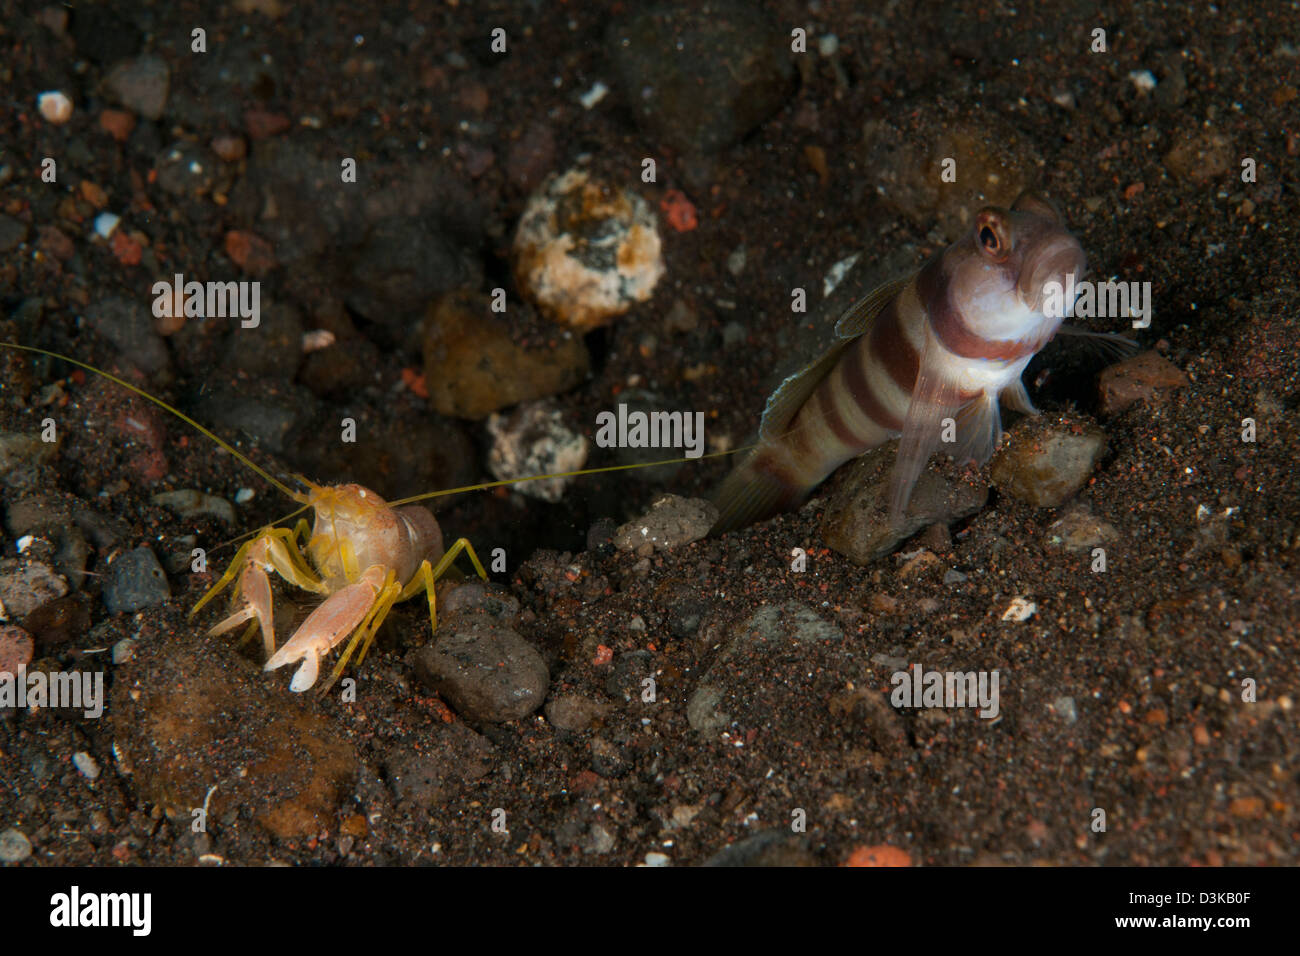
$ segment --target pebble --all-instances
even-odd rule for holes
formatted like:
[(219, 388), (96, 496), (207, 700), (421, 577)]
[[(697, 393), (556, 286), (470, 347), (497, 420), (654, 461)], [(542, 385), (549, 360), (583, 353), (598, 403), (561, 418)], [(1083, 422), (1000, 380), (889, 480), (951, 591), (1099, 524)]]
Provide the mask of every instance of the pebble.
[(58, 449), (58, 442), (44, 442), (38, 437), (15, 432), (0, 432), (0, 476), (4, 475), (16, 468), (23, 466), (31, 467), (40, 465), (50, 460)]
[(1052, 711), (1068, 724), (1073, 724), (1077, 722), (1078, 716), (1076, 703), (1073, 697), (1067, 696), (1062, 696), (1053, 700), (1051, 706)]
[(637, 519), (621, 526), (614, 535), (614, 545), (621, 550), (635, 552), (645, 558), (655, 551), (668, 551), (705, 538), (718, 516), (718, 510), (711, 502), (701, 499), (691, 499), (669, 494), (660, 497), (653, 502), (649, 512)]
[(712, 855), (702, 865), (706, 867), (809, 867), (817, 865), (817, 859), (807, 850), (803, 837), (783, 829), (771, 829), (753, 835), (728, 846)]
[[(553, 401), (542, 400), (522, 404), (507, 415), (492, 413), (486, 425), (492, 441), (487, 462), (492, 473), (499, 481), (537, 475), (570, 472), (582, 469), (587, 460), (588, 446), (586, 438), (566, 424), (564, 414)], [(511, 489), (527, 496), (552, 503), (558, 502), (573, 479), (556, 477), (512, 485)]]
[(340, 802), (354, 791), (359, 763), (355, 752), (332, 721), (323, 719), (229, 647), (205, 640), (201, 629), (183, 626), (184, 614), (176, 614), (166, 641), (140, 641), (133, 658), (114, 672), (106, 714), (119, 763), (131, 769), (133, 788), (144, 804), (155, 804), (168, 818), (189, 828), (193, 809), (208, 805), (210, 821), (249, 817), (276, 839), (304, 839), (338, 827)]
[(103, 599), (109, 614), (130, 613), (168, 600), (171, 595), (169, 584), (162, 568), (149, 546), (142, 546), (119, 556), (109, 565), (103, 589)]
[(1091, 549), (1119, 537), (1119, 532), (1112, 524), (1094, 515), (1088, 507), (1080, 506), (1071, 508), (1048, 528), (1049, 536), (1048, 543), (1072, 551), (1083, 551)]
[(504, 166), (507, 179), (517, 188), (524, 191), (532, 191), (542, 182), (553, 166), (557, 150), (555, 135), (550, 126), (541, 122), (535, 121), (526, 127), (522, 135), (511, 143), (507, 151)]
[(736, 142), (774, 115), (785, 103), (796, 86), (794, 57), (789, 48), (789, 31), (774, 25), (756, 6), (728, 0), (701, 5), (690, 2), (661, 3), (620, 18), (611, 25), (605, 46), (612, 52), (623, 102), (653, 135), (692, 155), (719, 151)]
[(462, 723), (447, 724), (432, 728), (433, 741), (423, 741), (418, 749), (411, 747), (394, 747), (385, 759), (386, 778), (398, 800), (426, 808), (446, 803), (460, 794), (466, 784), (482, 778), (491, 770), (495, 759), (493, 746), (488, 740)]
[(574, 693), (565, 693), (552, 698), (546, 702), (544, 710), (547, 721), (558, 730), (573, 732), (585, 731), (611, 713), (613, 708), (611, 704)]
[(48, 91), (39, 94), (37, 99), (39, 112), (46, 121), (54, 125), (61, 125), (65, 123), (71, 118), (73, 111), (73, 105), (71, 99), (64, 93), (60, 91)]
[(46, 564), (38, 562), (21, 563), (10, 559), (0, 560), (0, 613), (10, 618), (22, 618), (48, 602), (66, 595), (69, 589), (67, 581)]
[(1231, 140), (1223, 133), (1213, 130), (1198, 129), (1181, 133), (1175, 137), (1174, 144), (1164, 158), (1164, 165), (1174, 177), (1197, 185), (1222, 176), (1235, 167), (1236, 157)]
[(1097, 464), (1105, 453), (1107, 445), (1105, 433), (1095, 426), (1035, 421), (1015, 428), (1012, 439), (995, 455), (990, 471), (994, 485), (1014, 497), (1037, 507), (1057, 507), (1071, 498), (1087, 484)]
[(9, 252), (26, 240), (29, 231), (27, 224), (20, 220), (4, 214), (0, 214), (0, 252)]
[(461, 287), (473, 287), (477, 278), (477, 266), (430, 216), (392, 215), (381, 219), (370, 228), (363, 243), (348, 254), (349, 271), (342, 288), (344, 300), (348, 306), (367, 319), (391, 327), (396, 334), (405, 335), (411, 318), (418, 318), (430, 301)]
[(418, 678), (444, 697), (465, 720), (501, 723), (526, 717), (542, 706), (549, 681), (548, 667), (538, 651), (514, 630), (470, 619), (461, 627), (441, 620), (436, 644), (416, 652), (415, 668)]
[(31, 856), (33, 849), (28, 837), (17, 829), (9, 828), (0, 833), (0, 863), (12, 864), (22, 862)]
[(116, 142), (123, 143), (128, 139), (136, 124), (136, 117), (128, 111), (106, 108), (100, 112), (99, 124)]
[(91, 329), (110, 341), (125, 358), (148, 375), (155, 375), (170, 367), (170, 357), (163, 339), (156, 331), (150, 305), (150, 300), (144, 297), (129, 298), (122, 296), (110, 296), (93, 304), (87, 311), (87, 323)]
[(101, 770), (96, 760), (88, 752), (82, 751), (74, 754), (72, 758), (72, 762), (80, 773), (88, 779), (93, 781), (99, 777)]
[(1108, 367), (1101, 372), (1098, 379), (1098, 388), (1101, 413), (1112, 416), (1141, 400), (1152, 400), (1158, 392), (1184, 387), (1189, 383), (1183, 372), (1155, 351), (1146, 351), (1122, 362)]
[(657, 223), (651, 207), (640, 197), (613, 184), (593, 180), (585, 170), (574, 169), (552, 178), (530, 197), (518, 225), (513, 246), (513, 265), (518, 288), (552, 319), (575, 330), (585, 331), (608, 324), (639, 302), (647, 301), (665, 271)]
[(865, 565), (892, 552), (898, 544), (930, 525), (937, 523), (950, 524), (980, 510), (988, 501), (988, 487), (981, 479), (972, 484), (966, 480), (950, 481), (928, 470), (919, 477), (900, 527), (892, 527), (885, 517), (888, 505), (890, 477), (896, 455), (896, 446), (891, 443), (867, 453), (854, 463), (840, 490), (827, 507), (822, 525), (823, 540), (830, 547), (859, 565)]
[(579, 336), (556, 336), (551, 342), (525, 346), (515, 342), (517, 318), (492, 312), (488, 295), (464, 292), (446, 296), (431, 305), (423, 345), (425, 379), (431, 405), (439, 414), (478, 420), (501, 408), (567, 391), (582, 382), (589, 368), (589, 354)]
[(168, 95), (170, 74), (167, 64), (161, 57), (151, 54), (144, 54), (118, 62), (109, 72), (105, 80), (106, 88), (120, 104), (149, 120), (156, 121), (162, 117)]
[[(1038, 180), (1041, 157), (1024, 135), (995, 113), (985, 109), (959, 113), (948, 107), (924, 102), (889, 111), (888, 118), (869, 120), (865, 128), (863, 169), (869, 170), (875, 192), (887, 206), (906, 216), (923, 229), (937, 228), (950, 243), (967, 232), (980, 208), (987, 205), (1009, 206), (1023, 189)], [(945, 159), (957, 160), (957, 182), (945, 182), (941, 179)]]
[(30, 633), (19, 627), (12, 625), (0, 625), (0, 673), (16, 674), (30, 663), (34, 649), (34, 641)]
[(1006, 621), (1023, 622), (1037, 613), (1037, 604), (1022, 597), (1016, 596), (1001, 615), (1001, 620)]
[(847, 867), (909, 867), (913, 865), (910, 855), (900, 848), (888, 845), (859, 846), (852, 851), (843, 865)]
[(236, 514), (232, 505), (223, 498), (202, 492), (196, 489), (182, 489), (155, 494), (151, 499), (153, 504), (168, 508), (181, 518), (190, 519), (201, 517), (212, 517), (226, 524), (235, 524)]
[(202, 196), (210, 191), (216, 179), (219, 163), (216, 156), (199, 143), (181, 140), (163, 149), (156, 157), (154, 163), (158, 186), (164, 191), (177, 196)]

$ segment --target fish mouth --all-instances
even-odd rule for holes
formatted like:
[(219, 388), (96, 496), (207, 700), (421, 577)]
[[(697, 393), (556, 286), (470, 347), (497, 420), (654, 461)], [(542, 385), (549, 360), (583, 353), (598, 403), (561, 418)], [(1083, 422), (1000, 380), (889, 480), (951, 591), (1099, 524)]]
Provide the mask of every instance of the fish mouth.
[[(1085, 277), (1087, 270), (1086, 258), (1078, 241), (1070, 233), (1060, 232), (1040, 241), (1026, 257), (1019, 275), (1018, 290), (1021, 299), (1036, 312), (1041, 312), (1049, 291), (1048, 286), (1055, 283), (1061, 290), (1068, 290)], [(1072, 311), (1073, 301), (1065, 302), (1067, 314)]]

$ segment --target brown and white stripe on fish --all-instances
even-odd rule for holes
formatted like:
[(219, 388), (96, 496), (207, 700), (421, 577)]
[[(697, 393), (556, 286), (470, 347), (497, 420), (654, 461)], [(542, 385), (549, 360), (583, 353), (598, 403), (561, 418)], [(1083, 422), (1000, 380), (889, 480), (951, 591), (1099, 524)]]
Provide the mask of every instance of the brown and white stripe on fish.
[(896, 523), (905, 510), (915, 484), (931, 455), (940, 447), (944, 418), (955, 419), (957, 440), (948, 447), (957, 460), (987, 461), (1000, 437), (999, 396), (1014, 410), (1035, 412), (1020, 379), (1027, 363), (1057, 332), (1065, 316), (1044, 314), (1048, 283), (1082, 279), (1087, 266), (1083, 250), (1051, 203), (1031, 193), (1023, 193), (1010, 208), (982, 208), (968, 234), (935, 256), (911, 277), (879, 288), (851, 307), (836, 325), (837, 343), (822, 357), (786, 380), (769, 399), (760, 425), (760, 444), (728, 477), (715, 497), (720, 513), (713, 533), (740, 527), (792, 508), (842, 463), (897, 436), (901, 439), (891, 483), (890, 520)]

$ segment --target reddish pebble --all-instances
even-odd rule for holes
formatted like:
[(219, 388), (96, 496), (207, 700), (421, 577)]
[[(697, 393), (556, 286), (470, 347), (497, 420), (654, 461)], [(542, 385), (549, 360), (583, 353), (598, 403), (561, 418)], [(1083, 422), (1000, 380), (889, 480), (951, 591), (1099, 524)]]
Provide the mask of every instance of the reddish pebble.
[(247, 152), (246, 141), (240, 136), (221, 136), (213, 139), (211, 146), (214, 153), (222, 160), (228, 162), (236, 162), (244, 158)]
[(111, 240), (111, 249), (118, 260), (124, 265), (133, 266), (141, 262), (143, 251), (141, 244), (124, 230), (120, 229), (113, 233)]
[(34, 647), (33, 637), (21, 628), (16, 626), (0, 626), (0, 672), (15, 674), (26, 666), (32, 659)]
[(595, 656), (593, 658), (592, 663), (597, 666), (603, 666), (608, 664), (612, 661), (613, 655), (613, 649), (603, 644), (598, 646)]
[(855, 848), (843, 865), (851, 867), (908, 867), (912, 866), (910, 855), (902, 849), (888, 845)]
[(99, 121), (100, 127), (110, 134), (115, 141), (124, 142), (128, 139), (136, 124), (135, 115), (127, 111), (114, 109), (103, 109), (100, 114)]
[(253, 109), (245, 112), (244, 117), (245, 128), (250, 138), (256, 140), (268, 138), (280, 134), (289, 128), (290, 124), (289, 118), (281, 114), (272, 113), (267, 111)]
[(38, 230), (38, 249), (57, 259), (65, 261), (71, 258), (75, 251), (73, 241), (55, 226), (40, 226)]
[(224, 246), (226, 254), (244, 271), (253, 275), (264, 275), (276, 267), (276, 262), (273, 249), (270, 243), (251, 232), (234, 230), (226, 234)]
[(403, 381), (407, 388), (419, 397), (427, 399), (428, 395), (427, 386), (423, 375), (419, 373), (414, 369), (409, 367), (404, 367), (401, 373)]
[(698, 224), (696, 208), (680, 190), (673, 189), (668, 191), (660, 204), (660, 208), (669, 224), (675, 231), (682, 232), (690, 231), (696, 228)]

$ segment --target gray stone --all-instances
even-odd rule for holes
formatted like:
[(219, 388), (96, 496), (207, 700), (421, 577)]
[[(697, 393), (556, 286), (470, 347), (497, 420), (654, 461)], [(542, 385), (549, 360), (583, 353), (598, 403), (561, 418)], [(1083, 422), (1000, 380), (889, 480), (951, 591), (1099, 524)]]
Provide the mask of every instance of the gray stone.
[(120, 556), (109, 565), (103, 591), (103, 598), (106, 607), (111, 614), (132, 613), (141, 609), (164, 602), (170, 598), (170, 589), (165, 573), (151, 549), (145, 545)]
[(169, 68), (162, 58), (152, 54), (146, 54), (121, 61), (112, 68), (105, 81), (106, 87), (119, 103), (149, 120), (158, 120), (162, 116), (167, 98), (169, 86)]
[(614, 536), (614, 543), (620, 550), (633, 551), (642, 556), (647, 556), (656, 550), (667, 551), (703, 539), (718, 517), (718, 510), (712, 503), (701, 499), (689, 499), (669, 494), (656, 499), (647, 514), (620, 527)]
[(11, 828), (0, 832), (0, 862), (8, 864), (22, 862), (32, 855), (32, 846), (26, 835), (15, 829)]
[(512, 629), (475, 620), (447, 633), (447, 621), (439, 630), (441, 635), (434, 646), (423, 648), (414, 656), (417, 677), (448, 700), (458, 713), (469, 720), (499, 723), (522, 718), (532, 713), (542, 705), (549, 682), (548, 667), (538, 651)]
[(827, 507), (821, 529), (825, 543), (857, 564), (864, 565), (888, 554), (900, 543), (928, 526), (937, 523), (948, 524), (978, 511), (988, 501), (988, 488), (981, 480), (974, 484), (963, 481), (951, 482), (929, 471), (923, 472), (916, 484), (904, 516), (898, 525), (890, 525), (887, 513), (891, 472), (897, 448), (891, 443), (865, 454), (853, 465), (839, 492)]
[(1056, 507), (1068, 500), (1084, 487), (1106, 450), (1106, 437), (1100, 428), (1062, 423), (1045, 428), (1035, 427), (1036, 423), (1028, 428), (1016, 428), (1008, 443), (994, 459), (991, 469), (992, 482), (1001, 490), (1036, 507)]

